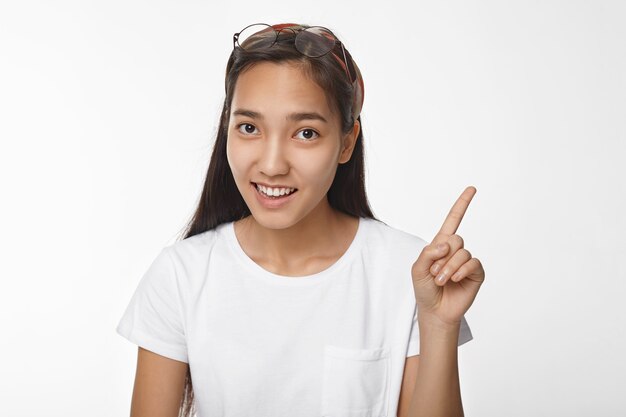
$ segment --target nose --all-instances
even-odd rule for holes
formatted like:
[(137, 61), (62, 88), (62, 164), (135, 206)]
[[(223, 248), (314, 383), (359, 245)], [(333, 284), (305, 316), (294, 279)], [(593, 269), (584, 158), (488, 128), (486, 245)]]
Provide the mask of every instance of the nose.
[(266, 137), (262, 144), (261, 155), (258, 162), (259, 171), (269, 177), (284, 175), (288, 173), (289, 169), (288, 156), (286, 153), (286, 146), (288, 142), (281, 136), (274, 134), (274, 135)]

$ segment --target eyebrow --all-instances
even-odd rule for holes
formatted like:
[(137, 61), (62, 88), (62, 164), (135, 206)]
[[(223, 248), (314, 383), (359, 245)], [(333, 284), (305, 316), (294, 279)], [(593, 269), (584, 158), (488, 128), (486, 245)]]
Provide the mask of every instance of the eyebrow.
[[(316, 112), (294, 112), (287, 115), (285, 119), (294, 121), (311, 120), (319, 120), (325, 123), (329, 122), (320, 114)], [(233, 116), (238, 115), (246, 116), (251, 118), (263, 120), (265, 118), (261, 113), (246, 109), (237, 109), (233, 112)]]

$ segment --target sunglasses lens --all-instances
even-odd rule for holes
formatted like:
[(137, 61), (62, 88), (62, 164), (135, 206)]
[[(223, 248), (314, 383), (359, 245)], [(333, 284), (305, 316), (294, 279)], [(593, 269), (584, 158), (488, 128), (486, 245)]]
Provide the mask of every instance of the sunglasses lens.
[(243, 29), (239, 34), (237, 42), (242, 49), (249, 50), (260, 48), (266, 48), (272, 46), (275, 41), (276, 41), (277, 35), (276, 31), (269, 25), (263, 24), (253, 24)]
[(302, 53), (310, 57), (318, 57), (322, 56), (331, 50), (334, 46), (336, 42), (335, 36), (326, 28), (316, 26), (305, 29), (299, 33), (295, 41), (295, 47)]

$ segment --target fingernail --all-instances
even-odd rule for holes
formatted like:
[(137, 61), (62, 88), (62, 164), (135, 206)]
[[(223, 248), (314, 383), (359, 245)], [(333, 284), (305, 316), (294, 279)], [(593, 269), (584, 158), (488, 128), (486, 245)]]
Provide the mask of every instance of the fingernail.
[(443, 250), (445, 248), (445, 244), (443, 243), (441, 243), (437, 245), (437, 249), (439, 250)]
[(437, 278), (437, 280), (439, 283), (443, 283), (443, 282), (445, 278), (445, 273), (441, 273)]
[(440, 265), (439, 264), (435, 264), (432, 269), (434, 274), (435, 274), (439, 271), (440, 267)]

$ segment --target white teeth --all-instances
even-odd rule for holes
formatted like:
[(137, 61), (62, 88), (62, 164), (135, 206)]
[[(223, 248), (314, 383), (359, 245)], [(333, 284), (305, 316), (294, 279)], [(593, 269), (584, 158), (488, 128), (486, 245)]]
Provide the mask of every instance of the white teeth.
[(269, 196), (273, 196), (277, 197), (278, 196), (287, 195), (291, 193), (296, 189), (294, 188), (271, 188), (256, 184), (257, 189), (263, 193)]

